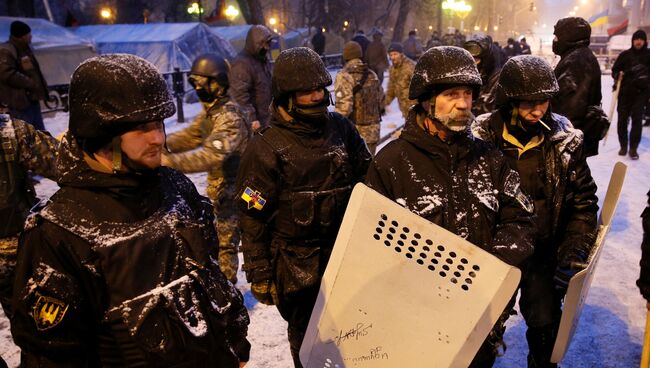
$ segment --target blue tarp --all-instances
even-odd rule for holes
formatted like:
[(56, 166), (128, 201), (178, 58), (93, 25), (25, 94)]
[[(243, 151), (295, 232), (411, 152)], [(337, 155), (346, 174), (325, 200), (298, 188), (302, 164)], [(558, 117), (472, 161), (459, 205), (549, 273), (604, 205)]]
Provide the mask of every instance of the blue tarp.
[(234, 26), (224, 26), (210, 27), (211, 31), (221, 37), (229, 41), (233, 47), (237, 52), (241, 51), (244, 48), (247, 35), (248, 32), (252, 26), (250, 25), (238, 25)]
[(48, 86), (69, 84), (70, 77), (76, 68), (83, 60), (97, 55), (93, 43), (89, 40), (79, 36), (67, 29), (43, 19), (37, 18), (0, 17), (0, 41), (8, 40), (10, 25), (14, 20), (19, 20), (28, 24), (32, 30), (32, 46)]
[(127, 53), (137, 55), (146, 59), (151, 62), (163, 73), (171, 73), (177, 67), (183, 71), (189, 70), (194, 59), (201, 54), (209, 52), (229, 58), (235, 57), (235, 52), (229, 42), (211, 32), (208, 26), (202, 23), (156, 23), (154, 24), (127, 24), (82, 26), (75, 29), (75, 34), (94, 41), (100, 54), (113, 53)]

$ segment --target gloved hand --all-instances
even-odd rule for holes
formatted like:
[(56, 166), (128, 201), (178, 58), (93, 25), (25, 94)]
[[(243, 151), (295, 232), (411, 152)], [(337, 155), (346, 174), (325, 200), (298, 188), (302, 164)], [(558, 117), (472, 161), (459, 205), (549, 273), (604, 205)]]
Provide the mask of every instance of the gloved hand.
[(576, 246), (570, 248), (563, 252), (561, 254), (555, 274), (554, 278), (556, 289), (563, 292), (566, 292), (570, 279), (578, 272), (586, 268), (587, 264), (586, 263), (588, 255), (582, 246)]
[(274, 283), (270, 280), (261, 281), (252, 283), (251, 287), (251, 291), (254, 297), (260, 302), (267, 305), (278, 305), (278, 299), (276, 287)]

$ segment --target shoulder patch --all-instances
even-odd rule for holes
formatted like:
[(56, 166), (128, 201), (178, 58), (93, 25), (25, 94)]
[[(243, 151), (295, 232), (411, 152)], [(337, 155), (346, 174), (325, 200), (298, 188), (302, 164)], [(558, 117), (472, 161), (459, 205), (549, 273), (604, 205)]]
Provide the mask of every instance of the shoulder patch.
[(69, 305), (55, 298), (38, 295), (38, 298), (33, 308), (33, 318), (39, 331), (49, 330), (59, 324), (63, 319), (68, 309)]
[(254, 208), (261, 211), (266, 203), (266, 200), (262, 197), (260, 192), (252, 189), (250, 187), (246, 187), (243, 193), (242, 192), (241, 198), (247, 203), (248, 209)]

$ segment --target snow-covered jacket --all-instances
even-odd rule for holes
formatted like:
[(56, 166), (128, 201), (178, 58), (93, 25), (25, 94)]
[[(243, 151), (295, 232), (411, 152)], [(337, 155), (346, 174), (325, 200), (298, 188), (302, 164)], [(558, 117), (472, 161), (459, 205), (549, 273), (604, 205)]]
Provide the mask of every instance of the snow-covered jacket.
[(260, 55), (261, 49), (271, 36), (270, 31), (262, 26), (254, 26), (249, 30), (244, 48), (233, 62), (229, 77), (230, 85), (229, 90), (231, 95), (235, 102), (244, 108), (247, 112), (251, 113), (250, 120), (260, 122), (262, 126), (268, 126), (270, 118), (269, 107), (272, 99), (271, 84), (271, 66), (268, 60)]
[(177, 171), (167, 168), (135, 173), (104, 173), (91, 169), (92, 162), (78, 147), (69, 133), (61, 143), (56, 164), (60, 171), (59, 190), (44, 209), (30, 219), (20, 244), (13, 301), (15, 313), (11, 321), (13, 339), (21, 348), (26, 366), (128, 366), (239, 367), (239, 361), (248, 361), (250, 345), (246, 339), (248, 317), (241, 294), (222, 276), (217, 263), (212, 206), (206, 198), (199, 195), (191, 181)]
[(323, 273), (348, 201), (353, 186), (364, 179), (371, 157), (362, 138), (349, 120), (334, 112), (329, 113), (327, 121), (320, 125), (308, 124), (296, 120), (288, 121), (276, 110), (273, 115), (271, 126), (255, 134), (243, 156), (237, 181), (237, 197), (241, 207), (242, 250), (244, 254), (244, 269), (249, 282), (274, 280), (280, 293), (286, 294), (304, 289), (318, 284)]
[[(568, 119), (563, 116), (552, 113), (550, 119), (543, 120), (551, 130), (546, 131), (542, 149), (544, 174), (539, 178), (544, 178), (544, 192), (547, 199), (550, 218), (550, 229), (543, 229), (550, 237), (561, 254), (568, 247), (579, 246), (587, 252), (593, 246), (596, 235), (596, 219), (598, 207), (596, 193), (597, 187), (593, 179), (583, 151), (583, 133), (572, 126)], [(478, 117), (471, 127), (474, 136), (491, 143), (501, 150), (505, 143), (502, 137), (504, 120), (501, 110), (490, 114), (485, 114)], [(518, 158), (508, 158), (514, 160)]]
[(370, 187), (420, 216), (458, 235), (510, 264), (519, 266), (532, 254), (535, 231), (532, 218), (532, 205), (527, 196), (521, 192), (518, 172), (510, 168), (504, 156), (489, 143), (473, 138), (469, 132), (456, 137), (449, 143), (427, 133), (418, 122), (420, 109), (416, 107), (410, 110), (404, 130), (399, 138), (385, 146), (376, 156), (368, 171), (366, 182)]
[(598, 120), (591, 118), (589, 107), (601, 106), (601, 71), (597, 60), (586, 44), (578, 42), (576, 46), (570, 48), (561, 55), (561, 59), (554, 70), (560, 90), (552, 100), (552, 108), (555, 113), (565, 116), (570, 120), (574, 127), (583, 131), (584, 137), (585, 154), (592, 156), (598, 153), (598, 142), (602, 138), (603, 128)]
[(241, 109), (227, 98), (215, 102), (208, 109), (201, 112), (187, 128), (169, 135), (166, 140), (167, 147), (171, 153), (167, 157), (170, 163), (169, 167), (188, 173), (195, 172), (208, 172), (208, 179), (207, 196), (217, 205), (221, 203), (230, 206), (234, 198), (234, 186), (241, 156), (246, 147), (251, 134), (248, 124)]

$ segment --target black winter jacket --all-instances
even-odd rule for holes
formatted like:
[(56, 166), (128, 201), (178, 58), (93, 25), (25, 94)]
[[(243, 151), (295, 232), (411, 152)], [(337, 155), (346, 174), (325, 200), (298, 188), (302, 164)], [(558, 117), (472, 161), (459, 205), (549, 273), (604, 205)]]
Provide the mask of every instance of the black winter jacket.
[(270, 115), (269, 109), (272, 98), (271, 83), (271, 66), (266, 57), (262, 58), (259, 54), (266, 39), (267, 33), (257, 27), (253, 27), (247, 36), (246, 43), (244, 48), (233, 62), (229, 77), (230, 82), (229, 87), (230, 94), (234, 101), (241, 106), (251, 114), (250, 121), (259, 121), (262, 127), (269, 125)]
[(474, 138), (468, 133), (454, 138), (449, 144), (427, 133), (416, 121), (417, 109), (412, 108), (409, 113), (404, 130), (398, 139), (390, 143), (379, 152), (373, 161), (367, 175), (366, 183), (381, 194), (395, 201), (416, 214), (460, 236), (512, 265), (520, 266), (532, 253), (535, 230), (532, 219), (532, 204), (520, 189), (519, 176), (508, 164), (503, 155), (490, 144)]
[(10, 41), (0, 44), (0, 103), (6, 104), (9, 108), (19, 110), (25, 109), (29, 104), (35, 101), (42, 100), (47, 96), (47, 85), (40, 68), (40, 66), (29, 45), (25, 44), (22, 40), (10, 37)]
[[(551, 224), (549, 229), (542, 229), (548, 235), (553, 246), (551, 251), (561, 250), (560, 252), (573, 246), (578, 246), (587, 252), (595, 243), (597, 228), (596, 224), (598, 207), (596, 193), (597, 187), (591, 175), (583, 150), (583, 135), (581, 131), (573, 128), (570, 122), (563, 115), (551, 114), (550, 119), (543, 119), (552, 131), (543, 130), (545, 136), (542, 145), (542, 174), (537, 172), (527, 173), (519, 172), (520, 176), (527, 175), (527, 179), (542, 180), (544, 196), (547, 200), (545, 213), (550, 218), (544, 223)], [(476, 137), (494, 144), (501, 150), (509, 144), (502, 137), (504, 121), (502, 110), (480, 116), (472, 125), (472, 132)], [(512, 167), (516, 165), (517, 157), (505, 156), (512, 161)], [(543, 209), (535, 207), (535, 212), (538, 216)]]
[(602, 136), (602, 128), (594, 120), (588, 118), (588, 106), (601, 106), (601, 73), (599, 64), (593, 53), (588, 47), (588, 43), (582, 42), (577, 44), (562, 53), (561, 58), (554, 71), (559, 84), (559, 93), (552, 99), (552, 106), (553, 112), (567, 117), (574, 127), (581, 130), (584, 134), (584, 150), (589, 157), (598, 153), (598, 143)]
[(650, 89), (650, 49), (647, 48), (647, 41), (639, 51), (632, 47), (622, 52), (618, 56), (612, 68), (612, 77), (617, 81), (620, 71), (625, 72), (621, 83), (621, 87), (618, 98), (633, 99), (637, 96), (648, 93)]
[(285, 121), (276, 110), (270, 127), (255, 134), (242, 157), (237, 182), (237, 195), (241, 208), (242, 247), (245, 263), (243, 267), (249, 282), (275, 280), (279, 292), (286, 294), (315, 285), (319, 282), (337, 233), (353, 186), (364, 179), (371, 157), (362, 138), (349, 120), (336, 113), (330, 113), (327, 122), (318, 127), (294, 120)]
[(64, 366), (85, 367), (175, 366), (182, 367), (238, 367), (240, 360), (247, 362), (250, 346), (245, 337), (249, 320), (241, 295), (220, 273), (216, 260), (216, 241), (211, 202), (198, 194), (192, 183), (180, 173), (164, 167), (144, 173), (104, 174), (91, 169), (71, 136), (66, 135), (58, 152), (57, 164), (60, 171), (60, 189), (41, 213), (32, 218), (20, 242), (13, 302), (15, 313), (11, 322), (13, 338), (21, 348), (25, 366), (36, 367)]

